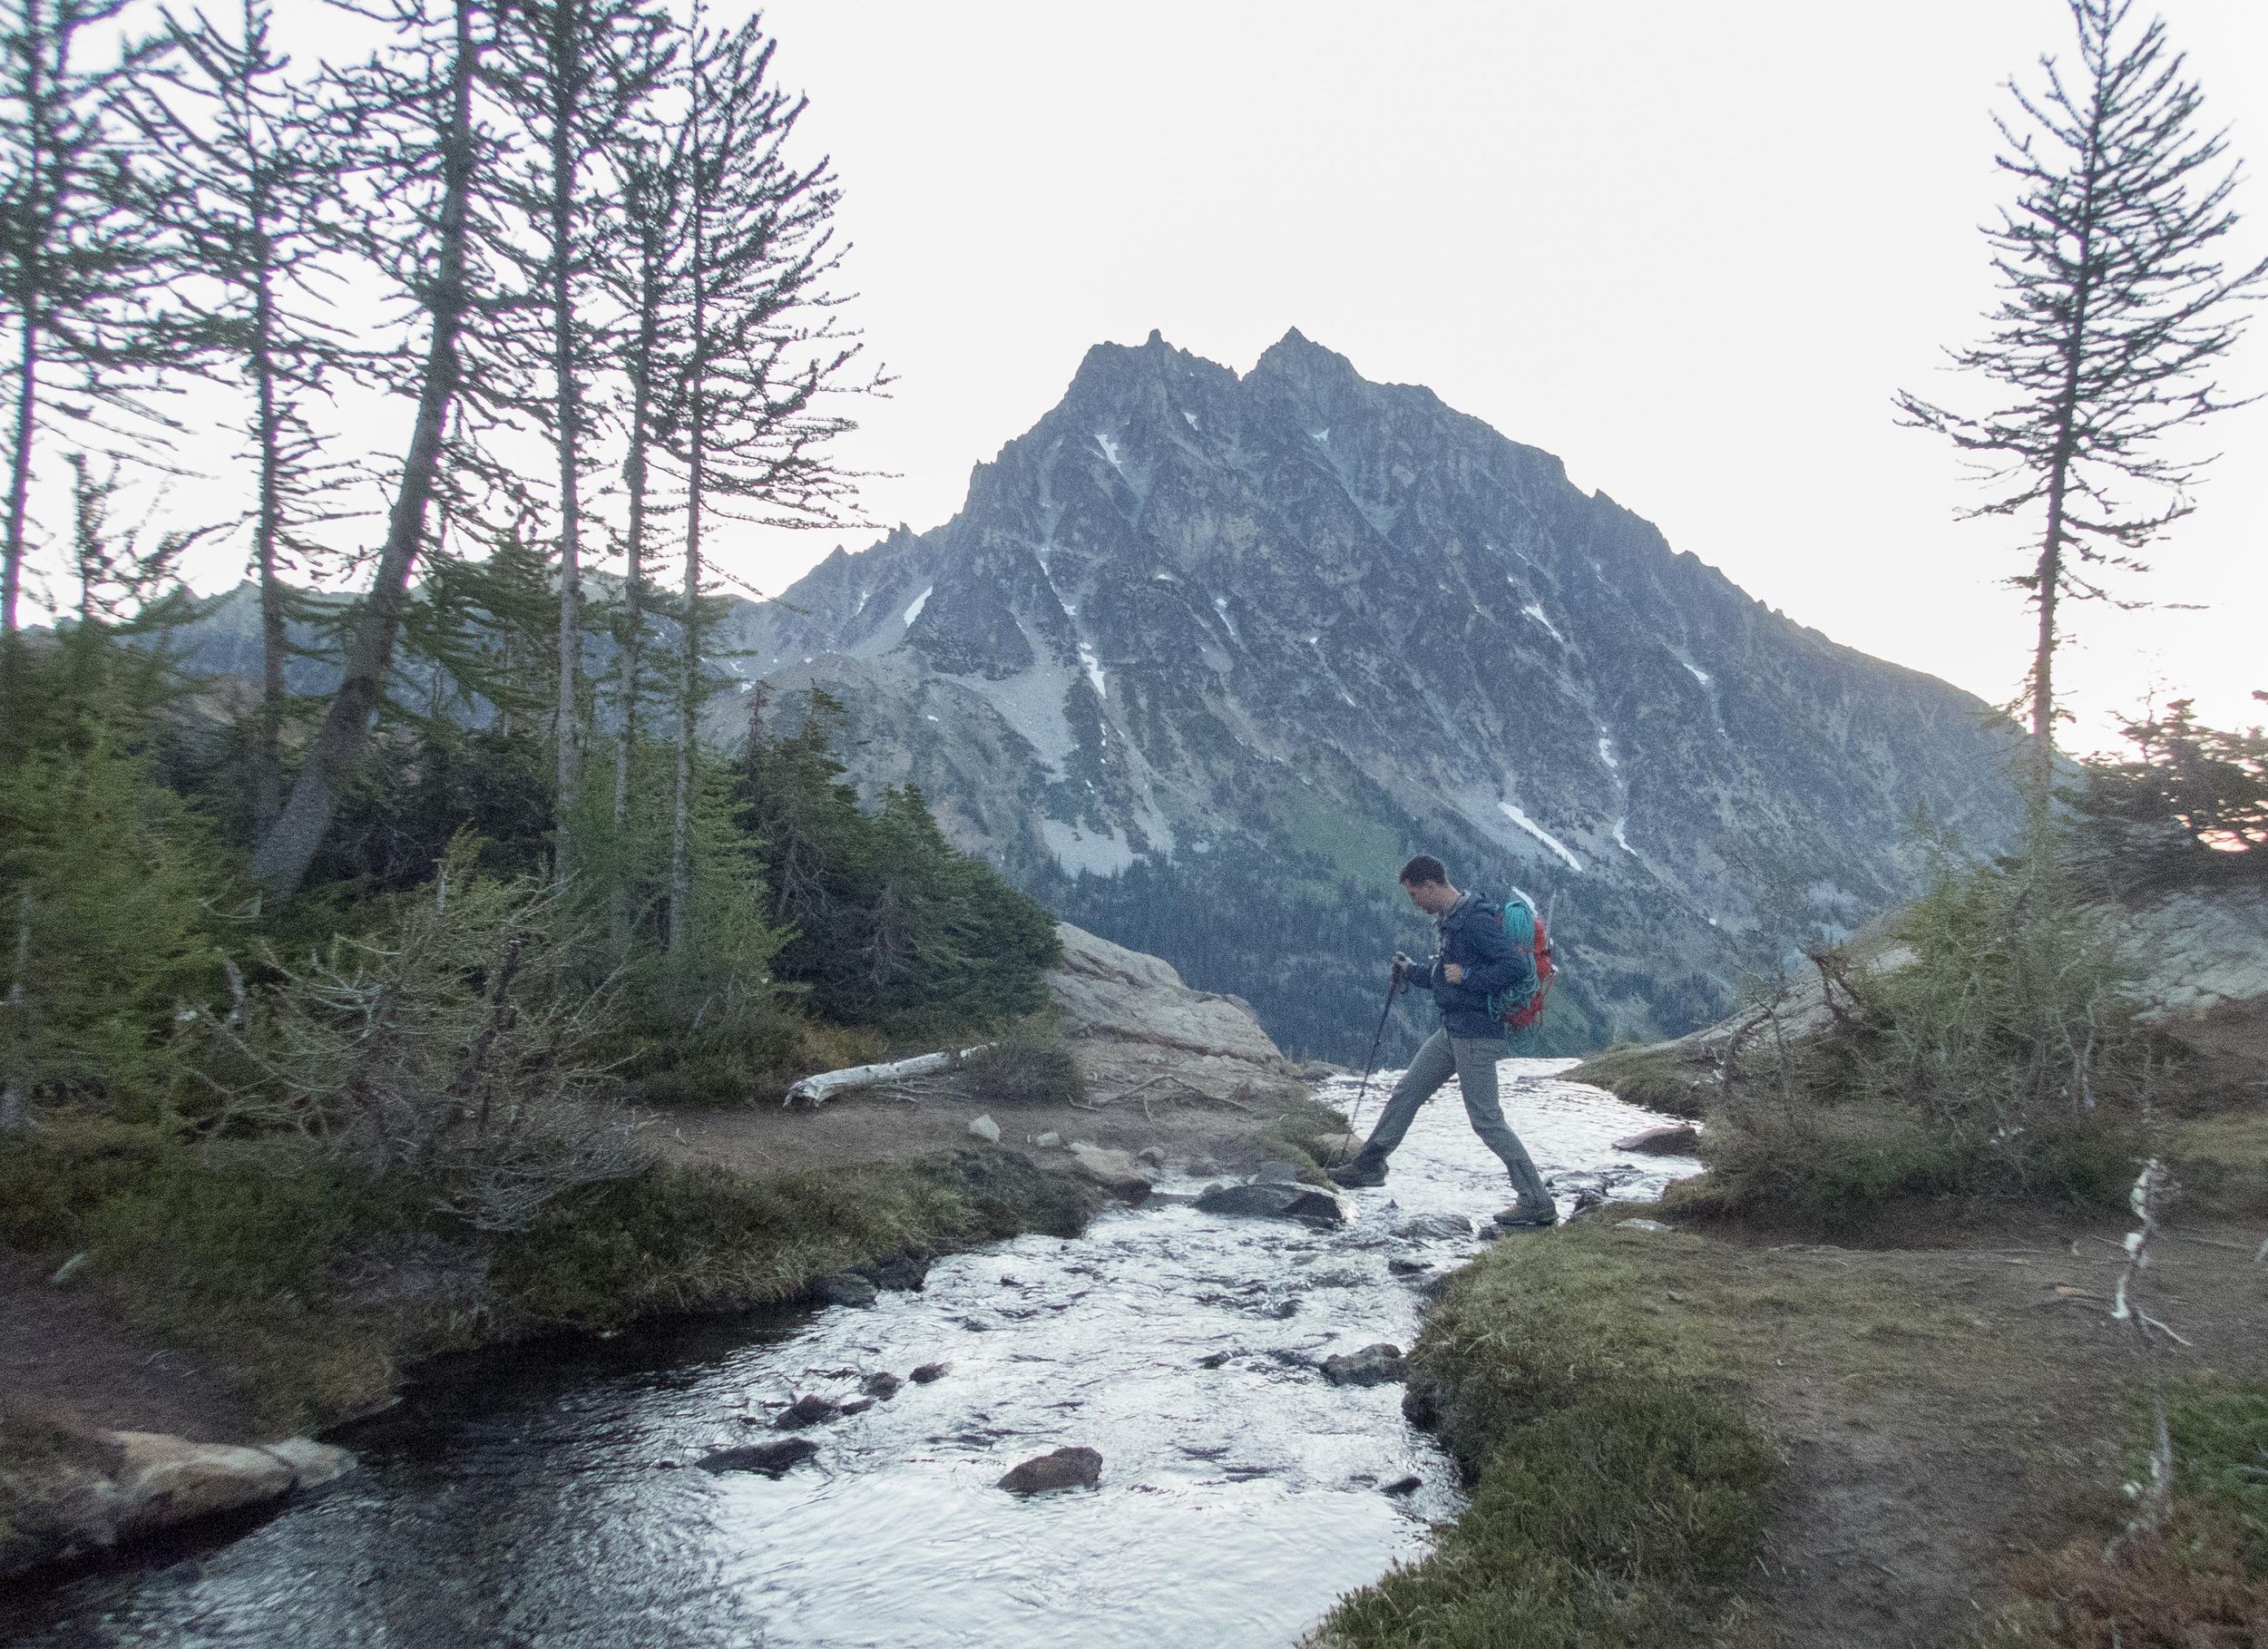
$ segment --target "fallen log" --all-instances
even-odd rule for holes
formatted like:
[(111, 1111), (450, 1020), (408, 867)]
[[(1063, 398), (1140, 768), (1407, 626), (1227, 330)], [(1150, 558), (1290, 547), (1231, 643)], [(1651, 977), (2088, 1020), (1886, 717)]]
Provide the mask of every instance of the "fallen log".
[(956, 1051), (946, 1050), (894, 1061), (865, 1065), (814, 1074), (799, 1079), (788, 1087), (784, 1103), (788, 1108), (807, 1105), (814, 1107), (842, 1093), (957, 1069), (966, 1059), (987, 1049), (990, 1044)]

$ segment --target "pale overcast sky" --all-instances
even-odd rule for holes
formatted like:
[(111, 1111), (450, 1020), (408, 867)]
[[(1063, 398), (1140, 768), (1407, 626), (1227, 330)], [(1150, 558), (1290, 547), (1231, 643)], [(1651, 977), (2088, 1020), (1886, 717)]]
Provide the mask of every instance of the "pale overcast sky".
[[(1960, 393), (1940, 370), (1940, 349), (1971, 338), (1992, 293), (1979, 225), (2003, 197), (1989, 117), (2001, 82), (2069, 43), (2061, 0), (1907, 0), (1872, 6), (1807, 0), (1163, 0), (1137, 8), (1017, 0), (772, 0), (781, 76), (809, 92), (808, 132), (838, 162), (856, 321), (900, 381), (846, 449), (856, 465), (897, 473), (866, 486), (873, 520), (931, 527), (959, 507), (970, 468), (1052, 406), (1090, 344), (1164, 337), (1240, 370), (1294, 324), (1374, 378), (1422, 384), (1517, 440), (1542, 447), (1763, 600), (1836, 639), (2002, 700), (2013, 693), (2029, 646), (2017, 598), (1993, 585), (2027, 554), (2017, 528), (1950, 519), (1964, 494), (1953, 453), (1892, 421), (1893, 391)], [(2145, 588), (2204, 612), (2074, 615), (2082, 647), (2068, 659), (2087, 743), (2160, 682), (2227, 720), (2261, 718), (2246, 694), (2268, 680), (2255, 627), (2268, 602), (2268, 406), (2226, 415), (2212, 433), (2224, 457)], [(2248, 169), (2243, 248), (2268, 250), (2268, 5), (2262, 0), (2165, 0), (2160, 10)], [(747, 575), (775, 590), (851, 532), (744, 546)], [(2246, 390), (2268, 389), (2268, 324), (2227, 375)]]
[[(1941, 349), (1973, 339), (1993, 295), (1980, 224), (2009, 192), (1993, 162), (1999, 83), (2071, 45), (2063, 0), (1155, 0), (1140, 8), (1046, 0), (772, 0), (779, 78), (810, 95), (805, 135), (840, 171), (850, 318), (898, 381), (842, 447), (874, 522), (934, 527), (960, 507), (970, 470), (1052, 406), (1090, 345), (1165, 337), (1241, 371), (1293, 325), (1377, 379), (1422, 384), (1516, 440), (1543, 448), (1764, 600), (1839, 640), (2007, 701), (2028, 658), (2028, 616), (1999, 580), (2028, 564), (2037, 522), (1956, 522), (1967, 490), (1952, 451), (1894, 423), (1892, 394), (1973, 395), (1941, 368)], [(2224, 725), (2268, 718), (2248, 694), (2268, 684), (2257, 629), (2268, 594), (2268, 403), (2221, 418), (2209, 443), (2225, 454), (2136, 594), (2199, 611), (2075, 610), (2063, 678), (2080, 718), (2072, 744), (2103, 746), (2116, 711), (2188, 693)], [(2163, 0), (2162, 14), (2249, 172), (2237, 254), (2268, 251), (2268, 0)], [(741, 529), (712, 550), (745, 582), (776, 594), (837, 543), (864, 548), (868, 532), (758, 535)], [(287, 38), (304, 55), (362, 48), (316, 0), (281, 0)], [(2268, 391), (2268, 313), (2224, 376), (2232, 389)], [(410, 415), (398, 405), (348, 420), (381, 453), (398, 454)], [(212, 550), (193, 571), (200, 589), (240, 577), (234, 551)], [(200, 506), (226, 478), (182, 484), (176, 507)]]

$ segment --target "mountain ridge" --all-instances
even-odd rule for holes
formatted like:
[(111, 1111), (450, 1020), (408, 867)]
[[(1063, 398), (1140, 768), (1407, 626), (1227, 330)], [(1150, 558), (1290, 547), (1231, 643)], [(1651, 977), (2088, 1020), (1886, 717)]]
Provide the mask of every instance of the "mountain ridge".
[[(1919, 672), (1870, 659), (1768, 609), (1604, 492), (1575, 488), (1557, 456), (1504, 436), (1421, 385), (1379, 385), (1294, 327), (1242, 376), (1164, 342), (1089, 348), (1059, 404), (973, 471), (964, 507), (941, 526), (832, 553), (773, 603), (736, 610), (728, 630), (778, 714), (818, 686), (846, 707), (849, 767), (864, 784), (921, 783), (958, 845), (984, 854), (1070, 920), (1171, 959), (1195, 984), (1247, 994), (1287, 1048), (1346, 1052), (1338, 1027), (1360, 998), (1376, 1008), (1367, 961), (1413, 929), (1394, 905), (1391, 873), (1407, 852), (1432, 846), (1476, 882), (1526, 882), (1574, 902), (1559, 1045), (1665, 1031), (1728, 999), (1736, 981), (1815, 933), (1836, 933), (1912, 890), (1920, 856), (1903, 836), (1916, 804), (1986, 851), (2007, 840), (2015, 804), (1996, 773), (2015, 730), (1970, 697)], [(1276, 958), (1217, 931), (1223, 922), (1266, 932), (1271, 881), (1314, 930)], [(1287, 973), (1303, 976), (1331, 1007), (1302, 1011)], [(744, 711), (719, 704), (709, 724), (721, 737)], [(1331, 905), (1363, 912), (1341, 932)]]

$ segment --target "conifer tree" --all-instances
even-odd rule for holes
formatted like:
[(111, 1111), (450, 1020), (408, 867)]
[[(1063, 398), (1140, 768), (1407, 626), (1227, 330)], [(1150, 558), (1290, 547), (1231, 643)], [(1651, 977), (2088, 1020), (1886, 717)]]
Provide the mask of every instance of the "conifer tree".
[[(427, 546), (429, 512), (444, 487), (443, 457), (467, 403), (467, 329), (480, 318), (487, 278), (478, 253), (494, 239), (477, 233), (495, 168), (494, 139), (475, 122), (474, 83), (493, 21), (478, 0), (394, 0), (387, 15), (401, 36), (395, 48), (335, 80), (334, 116), (370, 185), (372, 220), (363, 235), (375, 260), (408, 294), (425, 322), (425, 346), (414, 382), (415, 411), (371, 587), (354, 624), (341, 678), (279, 815), (260, 838), (252, 859), (253, 874), (270, 893), (285, 898), (296, 890), (326, 836), (351, 768), (363, 750), (381, 701), (415, 563)], [(456, 442), (447, 484), (457, 491), (480, 471)]]
[(2036, 610), (2037, 633), (2028, 680), (2031, 743), (2025, 781), (2036, 854), (2048, 840), (2054, 775), (2055, 655), (2068, 629), (2060, 603), (2111, 597), (2107, 572), (2144, 570), (2136, 554), (2193, 508), (2189, 492), (2204, 464), (2167, 454), (2161, 437), (2234, 405), (2210, 375), (2242, 331), (2236, 303), (2268, 276), (2268, 260), (2230, 273), (2215, 255), (2238, 220), (2229, 204), (2238, 172), (2220, 166), (2226, 139), (2196, 131), (2203, 96), (2156, 19), (2127, 38), (2131, 0), (2067, 0), (2078, 39), (2076, 73), (2043, 56), (2044, 88), (2034, 93), (2011, 86), (2017, 114), (1995, 120), (2005, 143), (1999, 165), (2016, 181), (2018, 199), (1986, 232), (2002, 293), (1985, 341), (1951, 352), (1954, 366), (1989, 379), (1999, 404), (1989, 413), (1959, 412), (1906, 392), (1897, 401), (1907, 423), (1938, 432), (1980, 462), (1999, 494), (1968, 513), (2040, 521), (2030, 568), (2014, 580)]
[(120, 100), (161, 49), (154, 40), (131, 39), (118, 54), (95, 67), (83, 67), (84, 36), (118, 20), (130, 0), (11, 0), (0, 16), (0, 312), (13, 344), (6, 518), (0, 551), (0, 643), (12, 657), (24, 575), (36, 438), (45, 418), (59, 412), (82, 430), (103, 427), (107, 413), (147, 414), (134, 394), (134, 373), (146, 361), (146, 323), (163, 289), (144, 181), (135, 174), (116, 118)]
[(668, 67), (670, 24), (666, 14), (631, 0), (512, 0), (505, 7), (491, 78), (532, 138), (530, 164), (514, 170), (509, 199), (528, 225), (531, 251), (516, 259), (542, 328), (535, 346), (547, 391), (532, 406), (555, 446), (559, 555), (557, 648), (555, 872), (562, 881), (573, 864), (572, 824), (581, 789), (583, 489), (591, 378), (604, 342), (584, 299), (603, 247), (601, 202), (621, 186), (605, 166)]
[(824, 410), (822, 396), (855, 388), (845, 377), (860, 345), (831, 325), (834, 299), (825, 285), (840, 262), (831, 227), (840, 193), (826, 159), (798, 168), (785, 151), (807, 104), (777, 85), (769, 73), (775, 47), (756, 19), (723, 33), (706, 30), (695, 15), (683, 146), (688, 251), (681, 288), (684, 319), (670, 452), (684, 480), (686, 505), (670, 894), (671, 950), (682, 946), (692, 914), (690, 839), (698, 710), (703, 691), (701, 599), (705, 588), (704, 532), (710, 514), (776, 524), (815, 525), (833, 521), (854, 480), (826, 452), (827, 440), (853, 425)]
[(199, 13), (166, 21), (173, 54), (169, 73), (151, 77), (131, 108), (146, 143), (164, 158), (171, 186), (160, 199), (170, 268), (198, 297), (181, 328), (196, 357), (226, 377), (240, 377), (250, 393), (244, 430), (252, 461), (249, 567), (259, 592), (262, 678), (249, 761), (254, 832), (266, 832), (282, 807), (281, 734), (288, 699), (288, 625), (308, 610), (287, 575), (327, 571), (340, 564), (311, 533), (347, 513), (338, 497), (347, 466), (326, 457), (306, 410), (352, 360), (342, 332), (327, 319), (342, 209), (341, 157), (272, 42), (272, 5), (245, 0), (233, 33)]

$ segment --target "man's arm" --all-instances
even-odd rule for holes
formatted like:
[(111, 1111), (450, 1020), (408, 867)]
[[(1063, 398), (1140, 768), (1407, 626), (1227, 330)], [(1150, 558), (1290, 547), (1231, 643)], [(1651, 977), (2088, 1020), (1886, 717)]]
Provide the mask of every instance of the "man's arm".
[(1478, 913), (1464, 923), (1464, 932), (1475, 960), (1464, 969), (1463, 986), (1486, 997), (1517, 990), (1533, 990), (1532, 923), (1524, 907), (1516, 904), (1506, 907), (1505, 921), (1491, 921)]

